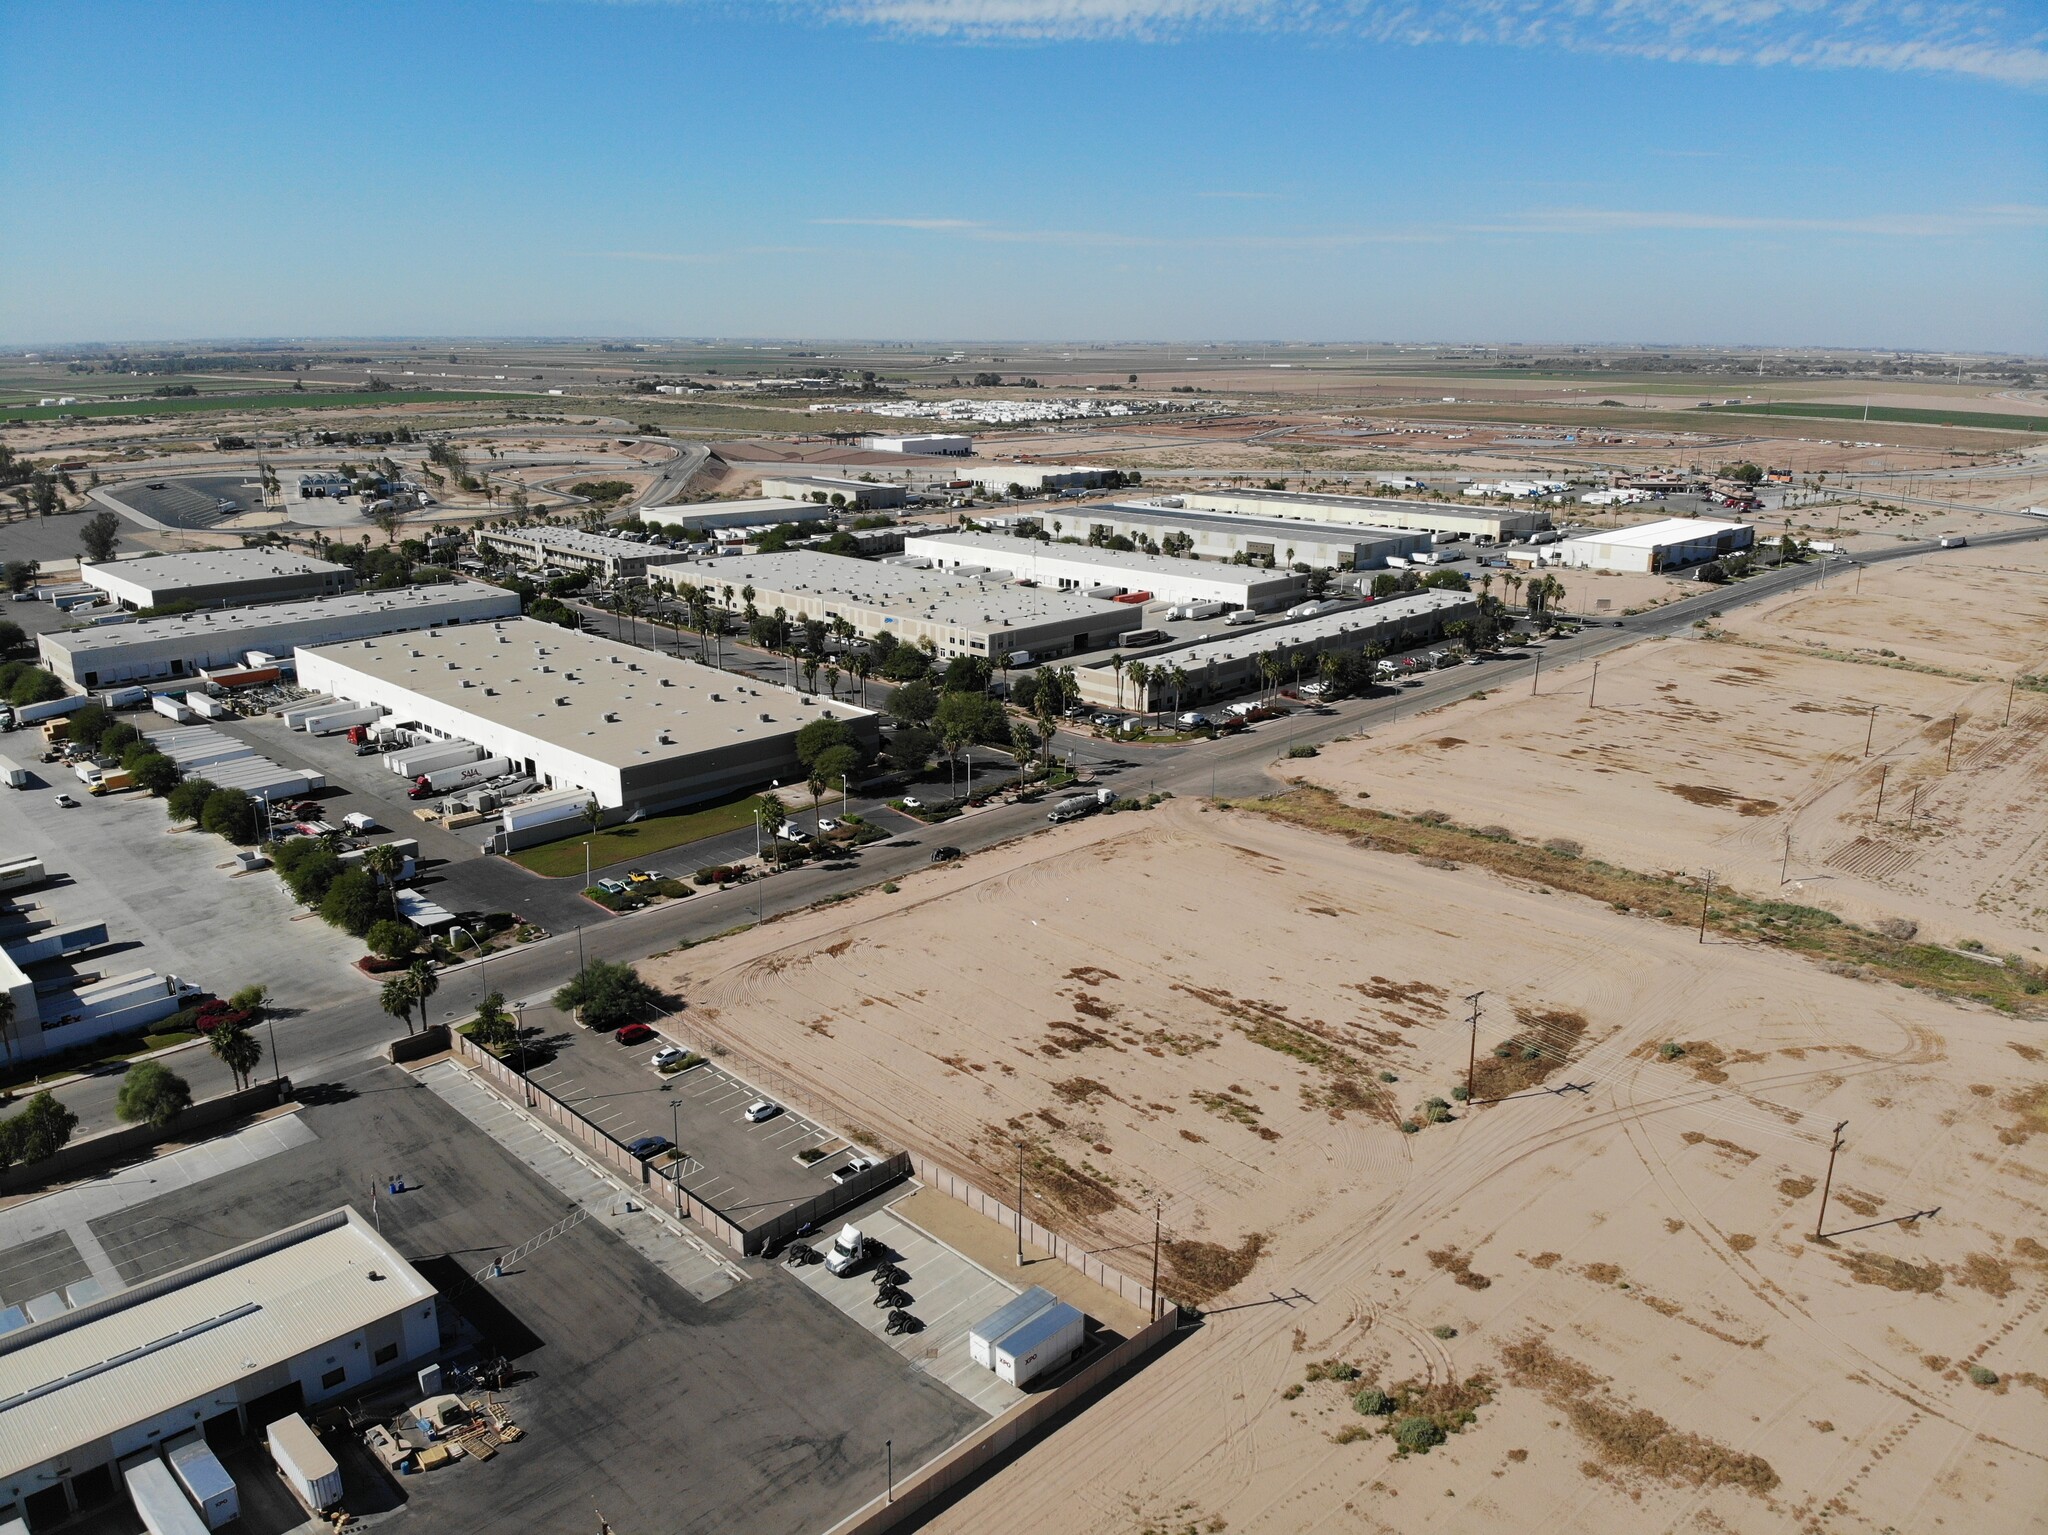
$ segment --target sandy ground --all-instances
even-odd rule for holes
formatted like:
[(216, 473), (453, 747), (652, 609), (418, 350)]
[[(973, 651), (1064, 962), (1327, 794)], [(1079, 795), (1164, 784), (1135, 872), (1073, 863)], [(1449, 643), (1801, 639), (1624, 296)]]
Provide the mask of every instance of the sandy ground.
[[(1025, 1139), (1034, 1214), (1143, 1265), (1155, 1199), (1166, 1211), (1169, 1287), (1210, 1301), (1202, 1329), (938, 1519), (938, 1530), (1707, 1530), (2019, 1528), (2048, 1501), (2048, 1366), (2038, 1314), (2048, 1293), (2042, 1188), (2048, 1181), (2048, 1120), (2016, 1096), (2044, 1083), (2036, 1026), (1834, 976), (1788, 954), (1717, 942), (1467, 870), (1445, 871), (1254, 816), (1180, 803), (1081, 824), (655, 964), (700, 1029), (802, 1077), (880, 1140), (923, 1146), (1001, 1188)], [(1369, 1384), (1472, 1423), (1431, 1453), (1404, 1457), (1350, 1398)], [(1462, 1079), (1474, 991), (1483, 1083), (1538, 1077), (1530, 1092), (1404, 1134), (1395, 1121)], [(1829, 1231), (1941, 1204), (1940, 1218), (1808, 1241), (1832, 1125), (1849, 1122)], [(1362, 1372), (1350, 1383), (1311, 1379), (1325, 1359)]]
[[(1441, 810), (1463, 825), (1501, 825), (1523, 837), (1571, 839), (1592, 854), (1629, 867), (1715, 871), (1751, 894), (1775, 891), (1861, 920), (1906, 917), (1943, 942), (1981, 941), (1995, 951), (2037, 953), (2048, 941), (2048, 695), (2018, 690), (2005, 725), (2010, 679), (2048, 671), (2048, 550), (1963, 550), (1941, 560), (1872, 570), (1819, 590), (1740, 612), (1711, 638), (1653, 642), (1602, 661), (1596, 696), (1590, 667), (1578, 666), (1482, 701), (1465, 703), (1330, 747), (1299, 776), (1391, 812)], [(1957, 718), (1953, 767), (1947, 750), (1950, 717)]]

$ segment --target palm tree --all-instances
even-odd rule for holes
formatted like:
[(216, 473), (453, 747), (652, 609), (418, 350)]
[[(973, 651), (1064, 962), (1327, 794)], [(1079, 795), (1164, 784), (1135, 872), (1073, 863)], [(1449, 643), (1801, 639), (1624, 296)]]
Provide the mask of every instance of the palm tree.
[(1180, 711), (1183, 693), (1188, 680), (1188, 674), (1183, 666), (1176, 664), (1167, 669), (1176, 713)]
[(840, 666), (836, 662), (828, 663), (824, 669), (830, 695), (836, 702), (837, 692), (837, 686), (842, 674)]
[(870, 653), (867, 649), (863, 648), (853, 652), (848, 658), (847, 664), (849, 670), (859, 685), (861, 705), (865, 707), (868, 701), (865, 686), (867, 680), (872, 673), (873, 665)]
[(431, 962), (423, 958), (412, 963), (406, 974), (420, 1010), (421, 1028), (428, 1026), (428, 1014), (427, 1003), (439, 988), (440, 982)]
[(380, 991), (380, 1007), (387, 1015), (402, 1018), (410, 1036), (415, 1032), (411, 1015), (413, 1007), (420, 1000), (411, 975), (407, 972), (392, 977), (385, 982)]
[(1122, 708), (1125, 659), (1119, 654), (1113, 653), (1110, 659), (1110, 665), (1116, 684), (1117, 707)]
[(230, 1070), (239, 1091), (247, 1088), (250, 1074), (262, 1057), (262, 1046), (249, 1031), (246, 1024), (222, 1022), (210, 1032), (208, 1041), (211, 1052)]
[(385, 885), (389, 891), (391, 908), (394, 919), (398, 918), (397, 881), (404, 867), (405, 855), (393, 844), (380, 844), (367, 849), (363, 856), (363, 861), (377, 879)]
[(1323, 651), (1317, 658), (1317, 671), (1319, 680), (1323, 683), (1325, 702), (1334, 691), (1337, 679), (1343, 668), (1343, 661), (1335, 651)]
[(1141, 713), (1149, 712), (1150, 699), (1149, 688), (1154, 669), (1145, 662), (1135, 659), (1127, 663), (1126, 670), (1132, 683), (1135, 704)]

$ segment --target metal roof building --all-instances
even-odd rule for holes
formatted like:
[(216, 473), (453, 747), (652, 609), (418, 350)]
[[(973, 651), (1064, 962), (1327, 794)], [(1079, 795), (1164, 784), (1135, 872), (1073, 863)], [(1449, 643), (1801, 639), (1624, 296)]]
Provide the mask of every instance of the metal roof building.
[(80, 580), (106, 592), (113, 602), (135, 609), (181, 603), (216, 606), (310, 598), (344, 592), (354, 586), (355, 577), (348, 567), (304, 555), (265, 549), (223, 549), (98, 563), (80, 562)]
[(1653, 573), (1698, 564), (1754, 546), (1754, 527), (1744, 523), (1698, 518), (1669, 518), (1620, 529), (1602, 529), (1561, 541), (1551, 553), (1564, 566), (1607, 571)]
[(342, 1208), (121, 1292), (0, 1335), (0, 1522), (25, 1515), (40, 1528), (56, 1521), (76, 1502), (78, 1485), (124, 1457), (226, 1416), (254, 1427), (400, 1371), (440, 1347), (435, 1289), (352, 1209)]
[(828, 504), (837, 495), (845, 506), (865, 508), (895, 507), (906, 504), (908, 496), (906, 487), (899, 483), (875, 482), (854, 478), (840, 478), (816, 474), (763, 474), (761, 490), (764, 497), (782, 497), (813, 501), (821, 495)]
[[(1123, 706), (1145, 711), (1226, 697), (1260, 684), (1259, 658), (1276, 653), (1285, 666), (1327, 650), (1356, 650), (1374, 644), (1390, 651), (1439, 637), (1445, 625), (1478, 612), (1476, 595), (1453, 590), (1431, 590), (1369, 604), (1346, 603), (1336, 610), (1289, 623), (1261, 627), (1205, 638), (1177, 647), (1146, 652), (1141, 658), (1151, 674), (1142, 689), (1127, 675), (1120, 683), (1106, 660), (1075, 669), (1082, 700), (1101, 707)], [(1186, 679), (1176, 688), (1172, 675), (1177, 669)]]
[(1304, 563), (1312, 568), (1365, 570), (1384, 567), (1388, 556), (1406, 556), (1432, 547), (1429, 531), (1311, 522), (1187, 509), (1172, 504), (1116, 503), (1090, 504), (1032, 514), (1053, 536), (1087, 536), (1095, 530), (1158, 544), (1174, 534), (1187, 538), (1187, 552), (1198, 558), (1227, 561), (1241, 555), (1248, 560), (1286, 566)]
[(1259, 517), (1462, 534), (1479, 541), (1498, 542), (1550, 527), (1550, 513), (1536, 508), (1465, 507), (1441, 502), (1296, 491), (1246, 490), (1192, 490), (1176, 494), (1183, 504), (1193, 509)]
[(952, 532), (905, 535), (904, 555), (931, 560), (937, 570), (971, 569), (1033, 581), (1056, 590), (1081, 592), (1108, 585), (1119, 585), (1128, 593), (1147, 592), (1163, 603), (1221, 601), (1232, 607), (1263, 611), (1288, 604), (1306, 591), (1307, 578), (1291, 571), (1060, 543), (990, 533)]
[(580, 789), (608, 809), (658, 811), (734, 793), (798, 774), (795, 733), (818, 718), (839, 718), (873, 742), (879, 730), (874, 714), (847, 703), (826, 701), (682, 659), (523, 617), (297, 651), (300, 684), (354, 703), (379, 705), (428, 736), (473, 743), (554, 789)]
[(837, 509), (807, 500), (766, 496), (725, 501), (668, 505), (648, 510), (642, 514), (644, 522), (704, 529), (766, 527), (789, 523), (804, 524), (832, 520), (841, 514)]
[(345, 594), (318, 601), (211, 610), (116, 625), (47, 632), (37, 636), (42, 663), (72, 687), (89, 690), (118, 684), (193, 677), (200, 671), (241, 665), (249, 651), (284, 656), (295, 648), (518, 614), (520, 601), (515, 593), (477, 582)]
[(476, 529), (473, 542), (482, 553), (504, 555), (533, 567), (557, 566), (567, 570), (586, 570), (607, 582), (642, 574), (651, 561), (669, 558), (668, 551), (636, 541), (564, 527), (540, 525), (508, 529)]
[(940, 657), (968, 654), (995, 660), (1024, 649), (1041, 658), (1114, 645), (1117, 635), (1140, 626), (1141, 616), (1133, 607), (1049, 589), (1021, 587), (1012, 583), (811, 552), (736, 557), (682, 566), (664, 574), (719, 590), (753, 588), (752, 603), (763, 614), (782, 607), (791, 618), (845, 619), (864, 637), (886, 632), (911, 645), (929, 638)]

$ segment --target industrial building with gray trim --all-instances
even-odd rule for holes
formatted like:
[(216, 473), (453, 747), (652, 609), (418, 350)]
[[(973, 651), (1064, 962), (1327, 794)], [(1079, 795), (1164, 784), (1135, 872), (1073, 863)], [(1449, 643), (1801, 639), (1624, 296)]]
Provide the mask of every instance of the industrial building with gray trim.
[(105, 591), (112, 602), (130, 609), (158, 608), (183, 604), (200, 607), (310, 599), (345, 592), (355, 585), (355, 575), (348, 567), (306, 555), (271, 549), (222, 549), (103, 562), (81, 561), (80, 581)]
[(623, 538), (548, 524), (501, 529), (477, 528), (472, 538), (482, 554), (500, 556), (534, 568), (555, 567), (568, 571), (584, 571), (605, 582), (643, 574), (649, 563), (672, 557), (666, 549)]
[(74, 689), (91, 690), (123, 684), (190, 679), (205, 671), (244, 666), (250, 654), (288, 658), (296, 648), (518, 615), (520, 604), (516, 593), (480, 583), (458, 583), (353, 593), (316, 601), (202, 611), (152, 619), (39, 634), (38, 648), (43, 664)]
[(1537, 507), (1468, 507), (1439, 502), (1286, 490), (1190, 490), (1177, 493), (1167, 501), (1190, 509), (1272, 519), (1389, 527), (1394, 529), (1460, 535), (1482, 543), (1500, 543), (1551, 527), (1550, 513)]
[(1098, 592), (1106, 596), (1144, 594), (1145, 600), (1166, 603), (1220, 603), (1229, 609), (1271, 610), (1293, 603), (1306, 593), (1308, 578), (1289, 569), (1278, 570), (1068, 544), (982, 532), (949, 531), (905, 535), (904, 557), (929, 561), (933, 569), (959, 574), (1029, 581), (1059, 591)]
[(1334, 570), (1367, 570), (1385, 567), (1389, 556), (1405, 557), (1432, 547), (1429, 531), (1288, 520), (1220, 512), (1206, 512), (1175, 506), (1166, 501), (1157, 504), (1133, 503), (1088, 504), (1036, 514), (1032, 519), (1056, 539), (1125, 536), (1146, 548), (1180, 545), (1193, 558)]

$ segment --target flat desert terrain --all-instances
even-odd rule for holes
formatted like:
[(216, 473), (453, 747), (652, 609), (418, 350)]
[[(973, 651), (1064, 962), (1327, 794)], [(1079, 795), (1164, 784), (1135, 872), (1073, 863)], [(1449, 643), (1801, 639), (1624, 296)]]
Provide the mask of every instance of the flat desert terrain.
[[(996, 1191), (1010, 1186), (1021, 1139), (1032, 1213), (1144, 1275), (1156, 1202), (1166, 1223), (1165, 1288), (1207, 1312), (1177, 1346), (934, 1520), (942, 1531), (1844, 1530), (2023, 1529), (2048, 1505), (2048, 1211), (2048, 1045), (2041, 1022), (1838, 973), (1781, 948), (1712, 935), (1445, 859), (1438, 865), (1263, 814), (1184, 801), (1075, 825), (652, 964), (649, 976), (684, 997), (685, 1036), (772, 1063), (869, 1137), (925, 1149)], [(1848, 1122), (1826, 1212), (1818, 1197), (1834, 1126)], [(1482, 1101), (1459, 1101), (1471, 1054)]]

